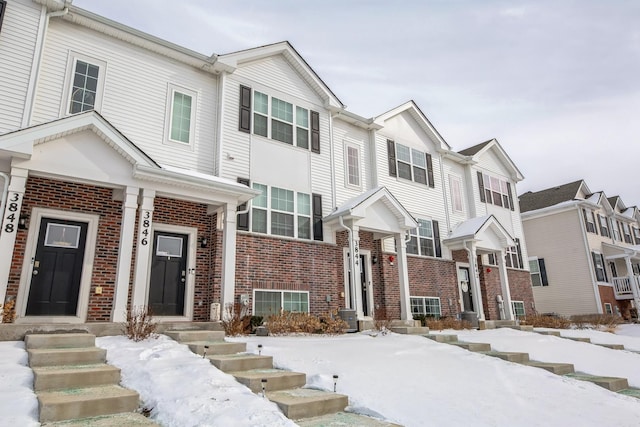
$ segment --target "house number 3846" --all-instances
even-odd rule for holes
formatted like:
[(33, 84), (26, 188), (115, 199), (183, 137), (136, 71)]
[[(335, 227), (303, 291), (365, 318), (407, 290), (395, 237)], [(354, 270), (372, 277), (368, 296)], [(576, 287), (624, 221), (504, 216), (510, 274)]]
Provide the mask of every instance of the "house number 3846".
[(6, 210), (5, 223), (4, 227), (4, 231), (8, 233), (12, 233), (16, 231), (16, 224), (19, 218), (19, 212), (20, 193), (9, 193), (8, 202)]
[(141, 227), (141, 236), (142, 236), (140, 244), (144, 246), (149, 244), (149, 238), (151, 223), (151, 211), (143, 211)]

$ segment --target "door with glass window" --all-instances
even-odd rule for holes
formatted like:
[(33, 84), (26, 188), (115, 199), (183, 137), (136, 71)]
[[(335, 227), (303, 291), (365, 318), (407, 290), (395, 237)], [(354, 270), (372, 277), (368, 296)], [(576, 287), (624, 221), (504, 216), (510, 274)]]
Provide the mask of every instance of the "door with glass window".
[(473, 312), (474, 310), (473, 300), (470, 282), (470, 273), (468, 267), (458, 267), (458, 279), (460, 288), (461, 296), (462, 294), (463, 311), (468, 312)]
[(183, 316), (185, 311), (185, 291), (187, 284), (187, 253), (188, 235), (164, 232), (155, 232), (149, 290), (149, 299), (148, 303), (154, 316)]
[(50, 218), (42, 218), (39, 231), (26, 310), (26, 316), (75, 316), (77, 312), (78, 301), (85, 249), (88, 224), (83, 222), (68, 221)]

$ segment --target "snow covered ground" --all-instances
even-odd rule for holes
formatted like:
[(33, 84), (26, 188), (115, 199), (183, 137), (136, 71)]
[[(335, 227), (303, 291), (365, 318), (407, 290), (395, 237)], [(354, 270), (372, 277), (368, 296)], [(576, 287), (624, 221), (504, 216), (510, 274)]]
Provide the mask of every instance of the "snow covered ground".
[[(540, 369), (510, 363), (416, 336), (369, 334), (363, 333), (331, 337), (304, 336), (298, 337), (240, 337), (232, 340), (248, 342), (248, 352), (256, 352), (258, 343), (263, 345), (262, 354), (273, 355), (276, 366), (307, 373), (307, 386), (333, 390), (333, 374), (339, 375), (337, 390), (350, 396), (350, 410), (376, 416), (408, 426), (440, 425), (507, 426), (637, 426), (640, 412), (640, 400), (610, 392), (592, 384), (557, 376)], [(107, 349), (109, 362), (121, 368), (124, 385), (137, 390), (156, 421), (165, 426), (284, 426), (295, 425), (280, 414), (275, 405), (256, 395), (181, 345), (163, 336), (135, 344), (122, 337), (97, 338), (97, 345)], [(603, 348), (553, 337), (510, 330), (456, 331), (461, 340), (491, 343), (495, 350), (529, 351), (533, 359), (574, 363), (576, 369), (596, 374), (623, 376), (638, 385), (640, 354)], [(37, 401), (31, 388), (32, 378), (22, 342), (1, 342), (0, 347), (0, 425), (37, 426)], [(623, 325), (615, 335), (585, 330), (560, 332), (580, 334), (597, 342), (614, 337), (616, 342), (640, 348), (640, 325)]]

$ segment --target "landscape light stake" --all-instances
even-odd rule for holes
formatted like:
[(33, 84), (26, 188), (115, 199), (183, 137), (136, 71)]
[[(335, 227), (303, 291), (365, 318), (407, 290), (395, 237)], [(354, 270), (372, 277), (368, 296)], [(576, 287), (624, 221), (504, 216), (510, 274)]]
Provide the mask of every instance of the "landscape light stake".
[(262, 344), (258, 344), (257, 348), (258, 348), (259, 355), (261, 355), (262, 347), (263, 347)]
[(208, 349), (210, 348), (208, 347), (210, 346), (206, 345), (205, 344), (203, 354), (203, 358), (206, 358), (206, 354)]
[(261, 379), (262, 397), (266, 397), (265, 390), (266, 392), (266, 387), (267, 379)]
[(335, 375), (333, 375), (334, 390), (333, 390), (335, 394), (337, 387), (338, 375), (333, 374)]

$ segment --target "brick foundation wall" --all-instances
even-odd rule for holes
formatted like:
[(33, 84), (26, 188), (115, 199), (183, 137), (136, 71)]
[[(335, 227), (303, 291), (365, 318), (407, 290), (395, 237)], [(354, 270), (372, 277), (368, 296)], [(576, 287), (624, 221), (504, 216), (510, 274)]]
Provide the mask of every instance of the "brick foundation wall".
[(440, 298), (442, 315), (454, 317), (461, 311), (459, 304), (459, 295), (457, 281), (456, 265), (454, 261), (448, 260), (429, 258), (424, 258), (413, 256), (408, 256), (408, 270), (411, 296), (427, 296)]
[(536, 313), (532, 288), (530, 272), (525, 270), (507, 269), (511, 299), (514, 301), (523, 301), (525, 308), (525, 315)]
[[(29, 228), (36, 225), (31, 223), (31, 214), (34, 207), (47, 208), (57, 210), (99, 215), (99, 220), (95, 256), (92, 274), (87, 317), (87, 322), (110, 321), (113, 301), (121, 221), (121, 202), (112, 200), (112, 189), (83, 184), (72, 183), (36, 177), (28, 177), (21, 214), (29, 216)], [(28, 230), (19, 230), (16, 236), (16, 243), (8, 283), (7, 296), (17, 296)], [(94, 294), (97, 286), (102, 287), (102, 294)]]
[(604, 306), (605, 302), (611, 304), (614, 316), (616, 313), (616, 306), (621, 314), (620, 315), (626, 319), (630, 319), (631, 315), (630, 313), (631, 305), (631, 300), (616, 300), (615, 295), (614, 289), (610, 286), (606, 286), (598, 285), (598, 289), (602, 305), (602, 310), (603, 314), (607, 314)]

